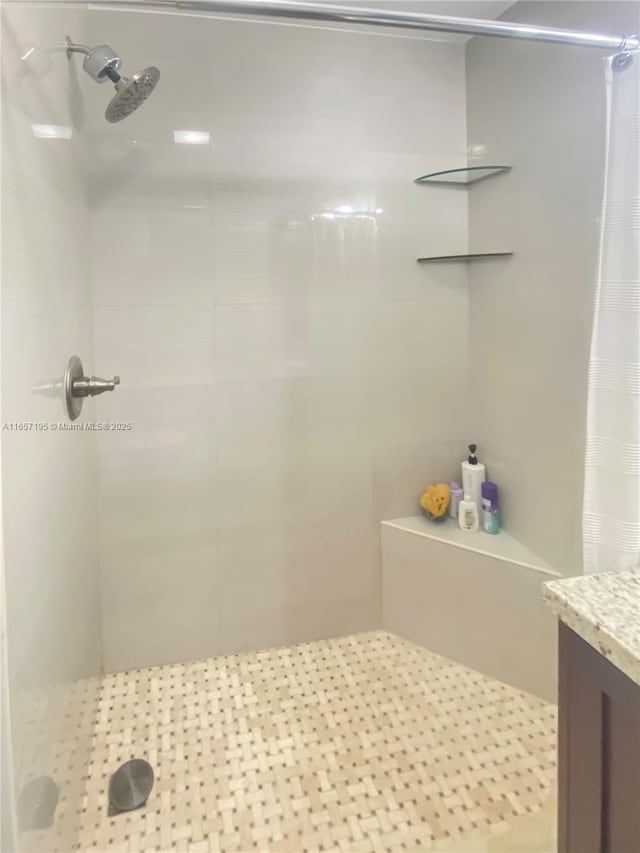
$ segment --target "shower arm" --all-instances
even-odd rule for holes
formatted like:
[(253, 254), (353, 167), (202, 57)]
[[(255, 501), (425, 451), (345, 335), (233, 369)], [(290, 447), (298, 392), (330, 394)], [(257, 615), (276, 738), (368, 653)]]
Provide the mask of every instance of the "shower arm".
[(67, 35), (65, 42), (66, 46), (67, 58), (70, 59), (72, 53), (80, 53), (87, 56), (90, 52), (90, 48), (85, 45), (73, 43)]
[[(311, 20), (432, 31), (511, 38), (597, 48), (616, 51), (639, 51), (640, 37), (575, 31), (502, 21), (405, 12), (292, 0), (90, 0), (89, 7), (97, 8), (106, 7), (111, 8), (154, 9), (197, 14), (236, 14), (305, 20)], [(68, 5), (69, 0), (52, 0)]]

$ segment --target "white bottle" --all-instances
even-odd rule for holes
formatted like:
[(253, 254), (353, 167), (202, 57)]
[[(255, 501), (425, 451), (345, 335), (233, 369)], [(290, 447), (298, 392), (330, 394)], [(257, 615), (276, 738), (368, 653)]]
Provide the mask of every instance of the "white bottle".
[(465, 492), (464, 499), (459, 504), (459, 509), (458, 521), (460, 529), (468, 531), (479, 531), (479, 517), (476, 504), (471, 500), (471, 496)]
[(476, 506), (479, 515), (481, 511), (481, 488), (482, 484), (486, 479), (486, 470), (484, 464), (479, 463), (475, 454), (477, 447), (475, 444), (470, 444), (469, 447), (470, 454), (467, 460), (462, 463), (462, 483), (464, 494), (470, 496), (470, 499)]

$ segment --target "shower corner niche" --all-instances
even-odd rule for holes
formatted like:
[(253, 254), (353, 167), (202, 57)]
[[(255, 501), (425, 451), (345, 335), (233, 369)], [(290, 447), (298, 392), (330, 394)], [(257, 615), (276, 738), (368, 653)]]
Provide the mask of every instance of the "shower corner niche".
[(508, 165), (480, 165), (478, 166), (468, 166), (452, 169), (430, 173), (416, 178), (414, 182), (417, 184), (435, 184), (439, 185), (443, 184), (457, 186), (468, 186), (485, 179), (509, 172), (511, 171), (512, 167)]
[[(512, 167), (508, 165), (479, 165), (477, 166), (469, 166), (430, 173), (414, 179), (416, 184), (430, 184), (440, 186), (444, 185), (456, 187), (467, 187), (479, 182), (498, 175), (510, 172)], [(513, 252), (503, 251), (497, 252), (470, 252), (417, 258), (418, 263), (428, 263), (462, 261), (466, 262), (485, 259), (505, 258), (513, 256)]]
[(513, 257), (513, 252), (473, 252), (471, 253), (466, 253), (447, 255), (421, 257), (417, 259), (417, 263), (431, 263), (442, 262), (463, 261), (468, 262), (477, 260), (503, 258), (509, 257)]

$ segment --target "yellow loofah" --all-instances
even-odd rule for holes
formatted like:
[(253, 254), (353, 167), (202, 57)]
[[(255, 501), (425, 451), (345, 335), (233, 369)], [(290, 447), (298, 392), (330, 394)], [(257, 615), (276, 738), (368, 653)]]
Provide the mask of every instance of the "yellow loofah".
[(449, 506), (450, 494), (450, 490), (448, 485), (443, 483), (435, 483), (429, 485), (421, 496), (420, 502), (423, 509), (433, 518), (439, 518), (445, 515)]

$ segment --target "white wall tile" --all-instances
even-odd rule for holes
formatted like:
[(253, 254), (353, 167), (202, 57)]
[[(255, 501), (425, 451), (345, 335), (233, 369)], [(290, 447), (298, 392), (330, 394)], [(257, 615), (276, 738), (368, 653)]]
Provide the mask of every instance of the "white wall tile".
[(424, 437), (415, 443), (401, 442), (378, 446), (373, 457), (373, 488), (375, 517), (381, 520), (408, 517), (421, 512), (419, 500), (426, 486), (433, 482), (461, 482), (461, 463), (463, 459), (464, 440), (435, 443)]
[[(100, 435), (103, 574), (111, 594), (103, 610), (108, 668), (126, 666), (126, 644), (118, 645), (117, 631), (136, 636), (156, 621), (118, 601), (127, 594), (128, 566), (140, 589), (153, 589), (159, 612), (170, 612), (169, 594), (154, 588), (153, 562), (144, 556), (145, 541), (153, 549), (154, 531), (174, 556), (177, 573), (196, 548), (217, 551), (217, 560), (188, 569), (177, 598), (184, 609), (192, 596), (208, 597), (220, 630), (191, 637), (189, 648), (199, 655), (292, 641), (377, 624), (381, 596), (375, 515), (415, 498), (416, 485), (444, 468), (445, 451), (428, 451), (433, 442), (451, 442), (463, 435), (468, 345), (466, 272), (418, 267), (417, 256), (464, 249), (467, 235), (466, 194), (416, 186), (412, 180), (430, 169), (458, 165), (466, 156), (463, 47), (330, 29), (92, 11), (89, 38), (116, 44), (129, 61), (155, 62), (163, 71), (158, 89), (141, 110), (114, 130), (103, 122), (99, 98), (87, 108), (88, 133), (93, 153), (89, 178), (93, 246), (96, 360), (102, 370), (122, 374), (121, 394), (105, 402), (100, 413), (135, 424), (130, 436)], [(174, 658), (170, 638), (185, 648), (179, 623), (171, 614), (165, 636), (145, 646), (145, 660), (159, 663)], [(209, 145), (172, 145), (172, 128), (209, 131)], [(176, 58), (177, 37), (190, 46), (189, 56)], [(218, 594), (207, 586), (210, 570), (216, 575)]]
[[(581, 532), (587, 380), (602, 191), (606, 119), (604, 71), (587, 51), (571, 53), (545, 45), (473, 39), (467, 49), (467, 99), (470, 147), (481, 147), (483, 160), (513, 165), (512, 173), (478, 184), (470, 193), (470, 243), (477, 248), (496, 248), (514, 251), (513, 259), (474, 266), (470, 273), (470, 363), (477, 441), (500, 474), (498, 481), (505, 497), (502, 506), (511, 532), (559, 571), (571, 575), (583, 571)], [(636, 31), (639, 23), (637, 3), (520, 2), (509, 11), (512, 20), (594, 32)], [(548, 495), (553, 494), (553, 511), (549, 509)]]
[[(74, 64), (70, 65), (59, 45), (67, 31), (84, 42), (86, 13), (59, 8), (35, 9), (17, 4), (2, 7), (2, 412), (4, 424), (30, 422), (50, 427), (45, 431), (2, 431), (3, 544), (7, 624), (8, 677), (10, 698), (16, 800), (28, 778), (51, 776), (60, 787), (60, 804), (80, 802), (91, 733), (78, 727), (71, 765), (61, 779), (57, 756), (62, 740), (97, 703), (98, 682), (88, 678), (84, 709), (73, 701), (73, 679), (99, 674), (101, 663), (97, 521), (97, 464), (95, 435), (90, 432), (62, 432), (50, 426), (67, 421), (60, 397), (31, 393), (34, 386), (60, 380), (70, 356), (76, 352), (89, 364), (93, 358), (88, 222), (84, 185), (85, 142), (80, 119), (83, 105)], [(70, 850), (77, 841), (78, 809), (58, 807), (56, 842), (46, 833), (20, 833), (15, 848), (47, 851), (55, 844)], [(70, 129), (71, 139), (45, 139), (34, 135), (33, 124), (60, 124)], [(83, 411), (81, 421), (91, 421), (94, 409), (90, 402)]]
[(368, 365), (375, 371), (432, 369), (436, 377), (441, 370), (445, 370), (449, 376), (465, 376), (468, 360), (468, 325), (466, 316), (467, 294), (466, 289), (438, 287), (435, 283), (431, 282), (426, 285), (431, 289), (429, 296), (421, 300), (385, 302), (374, 303), (370, 310), (368, 328)]
[(371, 469), (369, 456), (350, 453), (339, 456), (317, 456), (307, 459), (290, 457), (283, 461), (265, 459), (260, 465), (251, 459), (246, 465), (221, 463), (218, 474), (219, 518), (220, 529), (240, 525), (247, 529), (260, 522), (276, 525), (292, 521), (302, 523), (305, 519), (324, 522), (328, 529), (331, 524), (340, 522), (341, 517), (355, 506), (371, 511)]
[(462, 379), (455, 366), (449, 369), (446, 358), (440, 354), (437, 364), (421, 365), (415, 368), (405, 367), (381, 371), (370, 379), (370, 406), (375, 415), (371, 423), (371, 432), (376, 446), (405, 442), (413, 444), (427, 437), (429, 441), (438, 443), (448, 441), (453, 437), (462, 440), (461, 448), (465, 447), (464, 440), (469, 430), (467, 419), (470, 405), (467, 395), (466, 379)]
[(244, 466), (269, 462), (285, 463), (289, 459), (312, 459), (316, 457), (358, 455), (367, 447), (369, 434), (367, 389), (360, 378), (305, 378), (258, 382), (227, 382), (217, 384), (219, 457), (222, 464), (240, 464)]
[[(167, 344), (160, 337), (153, 343), (145, 341), (142, 331), (140, 345), (112, 347), (108, 339), (96, 341), (95, 352), (96, 373), (120, 375), (123, 386), (137, 388), (194, 386), (211, 384), (215, 379), (213, 356), (213, 342), (209, 340), (186, 341)], [(104, 414), (110, 410), (114, 403), (102, 401)]]
[(184, 537), (170, 547), (164, 541), (159, 548), (147, 540), (138, 551), (109, 555), (104, 562), (102, 594), (104, 611), (111, 623), (104, 633), (105, 653), (112, 671), (151, 665), (159, 659), (169, 663), (198, 659), (218, 645), (218, 618), (219, 608), (217, 592), (216, 549), (203, 548)]
[(277, 609), (289, 606), (323, 606), (334, 600), (371, 596), (377, 591), (371, 568), (378, 542), (366, 508), (357, 508), (328, 525), (321, 522), (253, 527), (251, 537), (242, 527), (224, 528), (220, 533), (220, 589), (227, 613)]
[(213, 248), (211, 227), (205, 224), (183, 221), (171, 222), (94, 222), (92, 230), (92, 249), (94, 306), (153, 305), (195, 305), (203, 311), (214, 304)]
[(213, 311), (204, 310), (194, 305), (161, 305), (147, 304), (145, 305), (106, 305), (97, 310), (94, 321), (96, 346), (100, 347), (106, 341), (111, 345), (127, 347), (144, 345), (151, 346), (159, 344), (170, 345), (192, 342), (207, 341), (211, 339), (213, 326)]

